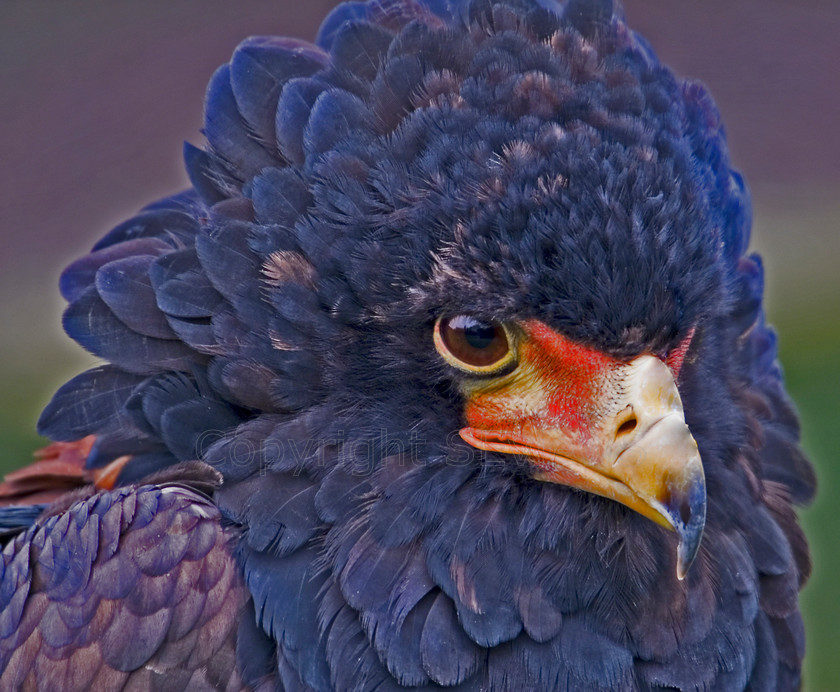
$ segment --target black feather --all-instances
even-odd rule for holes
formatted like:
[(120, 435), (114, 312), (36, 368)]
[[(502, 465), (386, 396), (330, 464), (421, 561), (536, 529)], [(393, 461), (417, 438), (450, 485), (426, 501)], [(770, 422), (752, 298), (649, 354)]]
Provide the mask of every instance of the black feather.
[(131, 373), (142, 375), (172, 370), (177, 371), (186, 371), (196, 364), (203, 361), (202, 357), (179, 340), (148, 337), (133, 331), (115, 317), (92, 287), (69, 306), (64, 315), (63, 324), (66, 331), (77, 339), (79, 343), (92, 353), (108, 360), (116, 366)]
[(328, 88), (326, 84), (316, 79), (307, 79), (300, 78), (291, 80), (285, 85), (278, 102), (275, 119), (278, 150), (284, 159), (295, 165), (301, 165), (305, 162), (304, 145), (304, 131), (309, 120), (311, 108), (323, 91)]
[(242, 180), (252, 177), (265, 167), (274, 165), (278, 162), (261, 143), (251, 134), (238, 109), (231, 83), (231, 67), (226, 65), (217, 70), (210, 82), (205, 99), (205, 134), (213, 150), (231, 171), (236, 171), (236, 175)]
[(258, 140), (271, 146), (275, 139), (275, 115), (277, 100), (285, 83), (296, 77), (307, 77), (324, 68), (329, 58), (326, 54), (305, 41), (276, 37), (252, 37), (241, 44), (234, 53), (230, 65), (230, 79), (232, 89), (239, 111)]
[(144, 380), (141, 376), (126, 373), (112, 366), (103, 366), (85, 372), (69, 381), (58, 390), (49, 404), (42, 413), (38, 425), (39, 433), (55, 440), (74, 441), (91, 434), (112, 428), (120, 417), (123, 404), (135, 387)]
[[(134, 240), (128, 240), (107, 246), (78, 260), (65, 269), (60, 280), (60, 289), (63, 297), (70, 302), (80, 298), (85, 291), (94, 284), (96, 275), (100, 267), (112, 262), (137, 256), (150, 255), (156, 256), (170, 251), (172, 247), (165, 239), (154, 237), (141, 237)], [(142, 218), (137, 221), (133, 219), (134, 223), (142, 223)]]
[(190, 247), (175, 252), (171, 252), (161, 257), (150, 266), (148, 272), (154, 290), (157, 307), (168, 316), (190, 319), (210, 318), (221, 305), (222, 298), (213, 288), (200, 267), (194, 248)]
[(433, 681), (444, 686), (456, 685), (470, 678), (479, 667), (483, 651), (476, 643), (467, 636), (458, 624), (456, 612), (451, 600), (442, 593), (438, 593), (425, 619), (420, 644), (420, 655), (424, 670)]
[(158, 306), (158, 300), (149, 277), (149, 270), (155, 258), (151, 256), (134, 256), (104, 264), (96, 273), (95, 285), (100, 297), (117, 318), (133, 331), (141, 335), (161, 339), (176, 339), (175, 335)]

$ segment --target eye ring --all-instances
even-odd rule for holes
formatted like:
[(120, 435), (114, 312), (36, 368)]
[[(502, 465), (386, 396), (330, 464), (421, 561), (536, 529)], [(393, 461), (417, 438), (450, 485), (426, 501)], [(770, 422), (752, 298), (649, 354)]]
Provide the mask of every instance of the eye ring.
[(436, 349), (446, 362), (462, 371), (474, 374), (495, 374), (516, 360), (515, 342), (509, 328), (503, 323), (462, 314), (451, 316), (440, 316), (436, 322), (433, 336)]

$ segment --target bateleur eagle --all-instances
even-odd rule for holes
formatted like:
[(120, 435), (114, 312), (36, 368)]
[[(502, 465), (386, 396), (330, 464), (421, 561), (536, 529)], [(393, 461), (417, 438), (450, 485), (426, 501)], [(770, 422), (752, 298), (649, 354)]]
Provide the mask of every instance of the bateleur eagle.
[(104, 362), (60, 387), (40, 419), (40, 431), (54, 441), (35, 465), (8, 478), (0, 520), (6, 544), (0, 569), (0, 662), (2, 689), (242, 689), (328, 692), (406, 690), (789, 690), (798, 688), (805, 641), (797, 595), (809, 572), (808, 550), (792, 507), (813, 497), (815, 476), (798, 446), (798, 425), (777, 365), (775, 337), (762, 315), (762, 261), (749, 253), (750, 201), (743, 179), (731, 166), (719, 113), (703, 86), (674, 76), (608, 0), (373, 0), (342, 4), (326, 19), (314, 44), (278, 36), (248, 38), (213, 76), (207, 91), (203, 150), (187, 144), (184, 159), (193, 188), (153, 204), (109, 233), (61, 275), (67, 333)]

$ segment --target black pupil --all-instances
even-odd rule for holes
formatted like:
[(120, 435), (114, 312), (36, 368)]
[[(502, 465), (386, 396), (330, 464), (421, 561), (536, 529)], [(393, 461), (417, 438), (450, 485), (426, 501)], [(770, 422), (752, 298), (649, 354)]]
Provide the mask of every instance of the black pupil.
[(497, 336), (497, 328), (492, 325), (476, 321), (464, 328), (464, 337), (468, 344), (475, 349), (482, 350), (487, 348), (492, 345)]

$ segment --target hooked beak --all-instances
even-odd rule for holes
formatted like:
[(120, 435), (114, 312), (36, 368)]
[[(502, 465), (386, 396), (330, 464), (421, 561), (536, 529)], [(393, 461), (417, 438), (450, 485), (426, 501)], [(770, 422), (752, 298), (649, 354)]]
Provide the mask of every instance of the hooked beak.
[(705, 523), (706, 495), (703, 468), (697, 445), (687, 426), (673, 371), (661, 359), (645, 354), (626, 364), (588, 348), (572, 343), (540, 322), (524, 322), (525, 337), (519, 347), (519, 364), (514, 371), (487, 386), (468, 390), (466, 413), (468, 425), (459, 432), (464, 441), (479, 449), (527, 456), (536, 468), (536, 479), (562, 484), (615, 500), (678, 534), (677, 577), (683, 580), (698, 551)]

